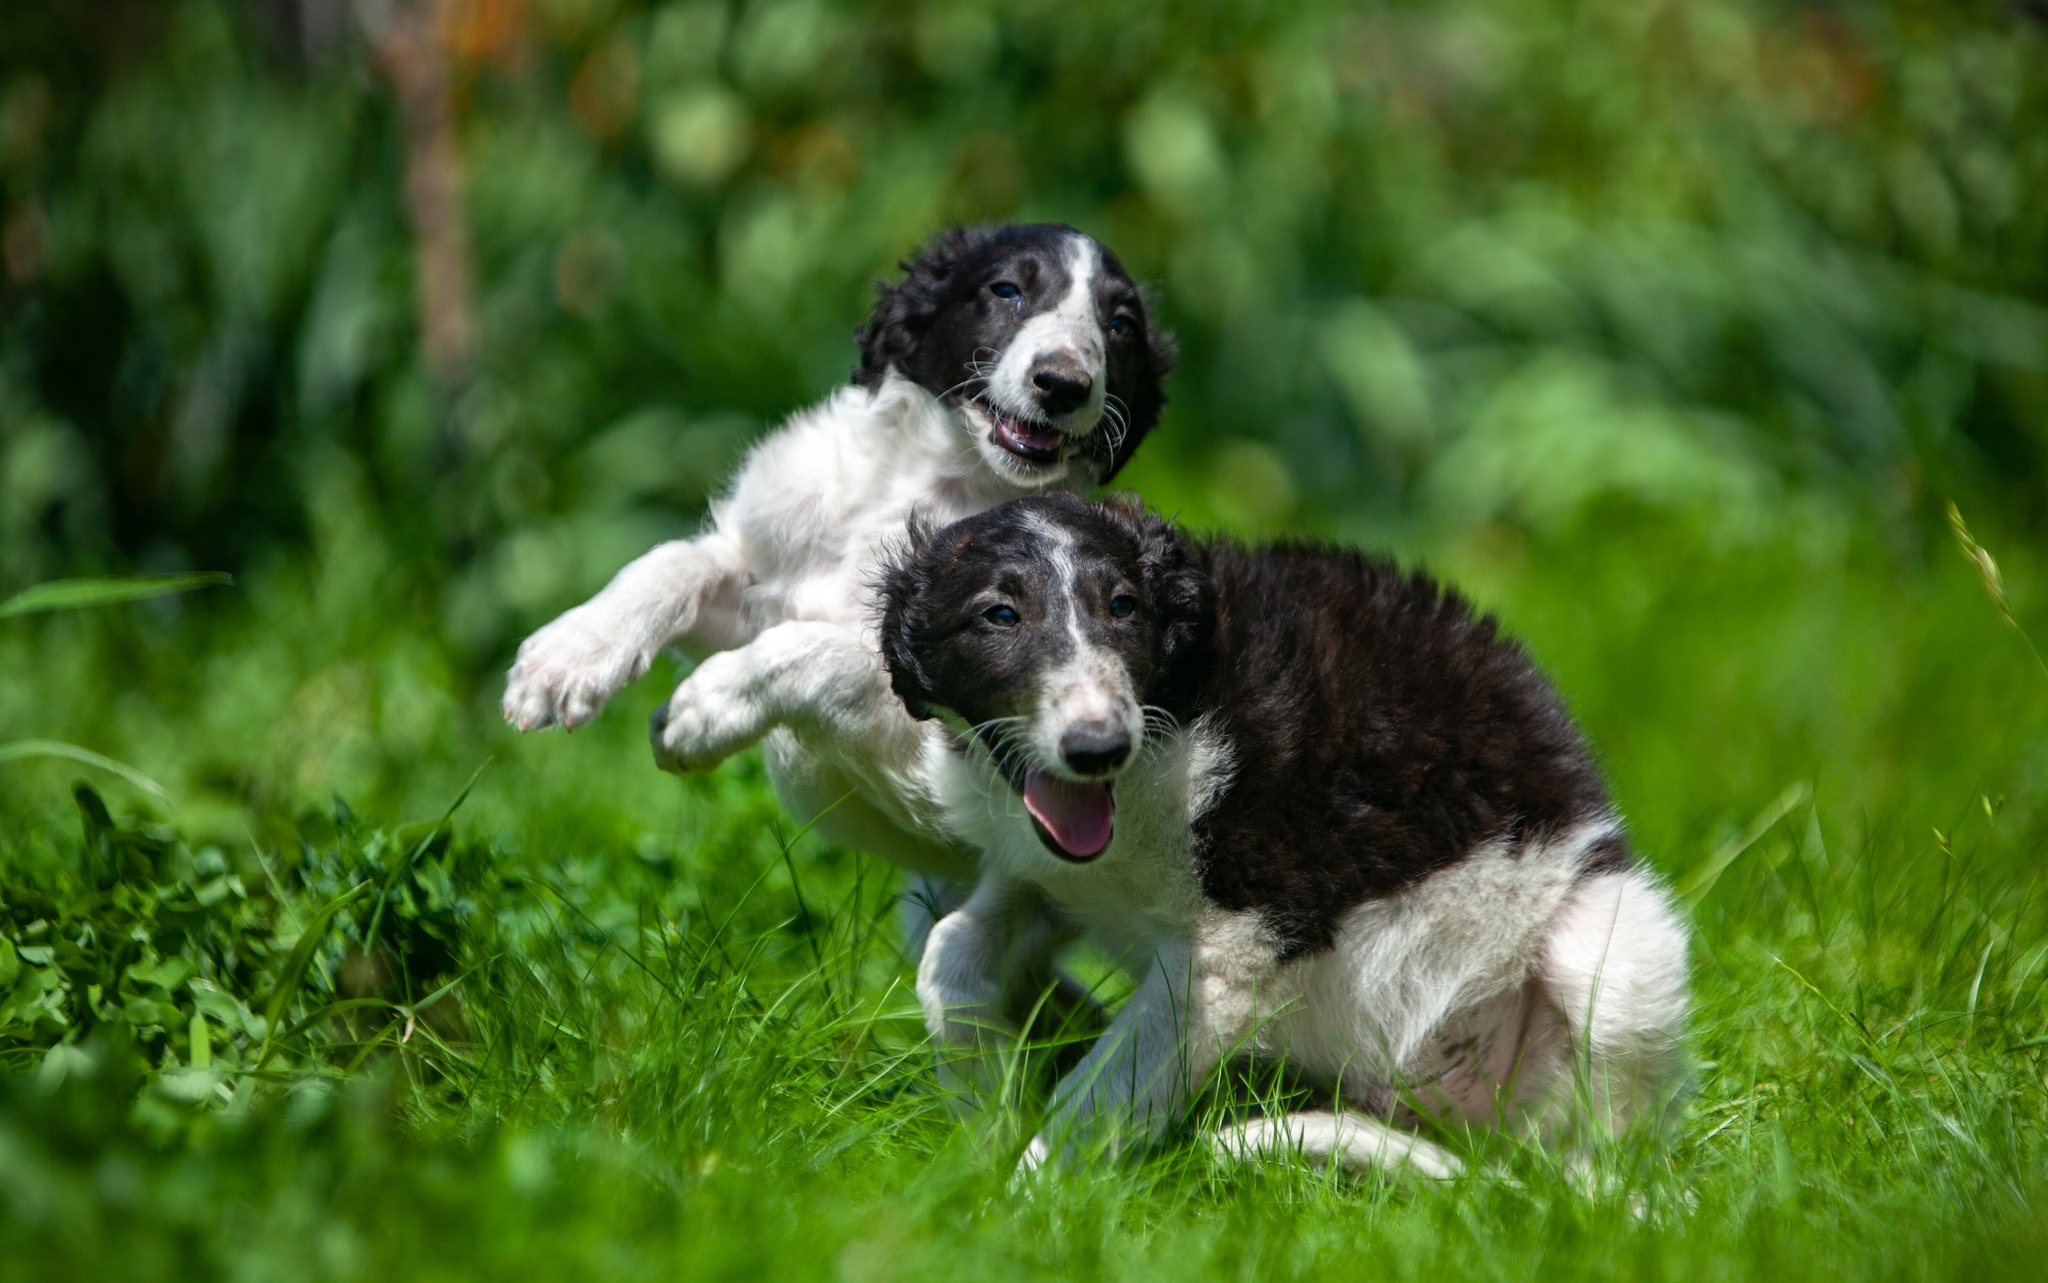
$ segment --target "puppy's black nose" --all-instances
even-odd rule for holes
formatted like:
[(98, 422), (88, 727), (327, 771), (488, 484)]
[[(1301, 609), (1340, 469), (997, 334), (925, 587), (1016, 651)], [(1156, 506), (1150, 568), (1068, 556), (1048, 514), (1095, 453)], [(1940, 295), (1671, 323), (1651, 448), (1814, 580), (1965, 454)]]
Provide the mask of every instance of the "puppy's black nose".
[(1088, 400), (1094, 379), (1077, 360), (1065, 355), (1050, 355), (1039, 358), (1032, 367), (1031, 378), (1041, 408), (1049, 415), (1060, 416), (1073, 412)]
[(1130, 733), (1121, 723), (1107, 720), (1078, 722), (1066, 730), (1061, 739), (1060, 751), (1063, 762), (1075, 773), (1085, 776), (1102, 775), (1115, 770), (1127, 760), (1132, 748)]
[(669, 704), (665, 702), (653, 709), (649, 717), (650, 738), (658, 744), (665, 729), (669, 713)]

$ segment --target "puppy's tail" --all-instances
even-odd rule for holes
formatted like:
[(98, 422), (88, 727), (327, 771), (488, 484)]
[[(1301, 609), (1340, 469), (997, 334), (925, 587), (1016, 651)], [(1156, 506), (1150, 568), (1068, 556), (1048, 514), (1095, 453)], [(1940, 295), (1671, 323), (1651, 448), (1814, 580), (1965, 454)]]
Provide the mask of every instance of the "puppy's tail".
[(1353, 1113), (1316, 1112), (1291, 1113), (1254, 1119), (1222, 1128), (1211, 1137), (1214, 1151), (1221, 1158), (1238, 1161), (1297, 1158), (1318, 1166), (1335, 1163), (1355, 1172), (1399, 1172), (1434, 1179), (1449, 1179), (1461, 1173), (1464, 1167), (1456, 1157), (1425, 1138), (1375, 1118)]

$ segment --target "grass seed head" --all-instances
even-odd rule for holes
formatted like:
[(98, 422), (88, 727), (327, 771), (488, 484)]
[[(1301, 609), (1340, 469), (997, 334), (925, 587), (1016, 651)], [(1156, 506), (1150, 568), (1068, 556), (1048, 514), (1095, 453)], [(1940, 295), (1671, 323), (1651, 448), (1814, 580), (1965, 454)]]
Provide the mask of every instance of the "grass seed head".
[(1964, 556), (1976, 567), (1987, 593), (1998, 608), (2004, 621), (2010, 626), (2019, 628), (2003, 583), (2002, 575), (1993, 556), (1975, 540), (1957, 506), (1952, 501), (1947, 504), (1948, 519), (1958, 545)]

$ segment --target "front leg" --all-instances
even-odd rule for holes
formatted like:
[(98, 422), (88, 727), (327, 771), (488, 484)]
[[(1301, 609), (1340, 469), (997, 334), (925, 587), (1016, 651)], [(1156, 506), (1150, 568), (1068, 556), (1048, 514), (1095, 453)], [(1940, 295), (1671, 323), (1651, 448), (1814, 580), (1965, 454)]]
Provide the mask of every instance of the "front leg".
[(1099, 1143), (1113, 1151), (1131, 1142), (1145, 1143), (1163, 1134), (1179, 1115), (1195, 1083), (1215, 1064), (1201, 1055), (1205, 1040), (1189, 1038), (1190, 959), (1184, 949), (1161, 951), (1133, 995), (1081, 1062), (1058, 1084), (1051, 1119), (1022, 1156), (1025, 1169), (1036, 1168), (1056, 1154), (1067, 1159)]
[(1255, 913), (1217, 913), (1199, 925), (1189, 938), (1159, 950), (1133, 996), (1081, 1063), (1058, 1086), (1051, 1120), (1023, 1157), (1025, 1166), (1033, 1168), (1055, 1154), (1068, 1158), (1099, 1145), (1110, 1151), (1157, 1142), (1181, 1116), (1193, 1092), (1222, 1059), (1247, 1052), (1260, 1023), (1287, 999), (1278, 987), (1279, 959)]
[(696, 539), (663, 544), (624, 567), (605, 588), (587, 602), (563, 614), (523, 642), (508, 676), (502, 707), (506, 720), (524, 732), (555, 725), (573, 728), (593, 720), (616, 691), (645, 674), (661, 647), (685, 635), (707, 647), (728, 647), (743, 640), (738, 598), (745, 572), (737, 545), (715, 530)]
[(886, 762), (909, 761), (920, 751), (924, 736), (938, 732), (914, 721), (891, 689), (879, 655), (855, 632), (837, 624), (793, 620), (767, 629), (747, 645), (710, 656), (679, 685), (668, 703), (654, 713), (649, 723), (657, 761), (664, 769), (678, 772), (707, 769), (759, 739), (771, 726), (782, 725), (862, 747), (865, 756)]
[(998, 1092), (1007, 1072), (1000, 1052), (1016, 1040), (1017, 1030), (1009, 1017), (1009, 996), (1020, 967), (1043, 950), (1034, 929), (1045, 920), (1036, 891), (996, 874), (987, 874), (964, 904), (932, 925), (918, 969), (917, 991), (930, 1035), (940, 1048), (940, 1079), (948, 1089), (976, 1101)]

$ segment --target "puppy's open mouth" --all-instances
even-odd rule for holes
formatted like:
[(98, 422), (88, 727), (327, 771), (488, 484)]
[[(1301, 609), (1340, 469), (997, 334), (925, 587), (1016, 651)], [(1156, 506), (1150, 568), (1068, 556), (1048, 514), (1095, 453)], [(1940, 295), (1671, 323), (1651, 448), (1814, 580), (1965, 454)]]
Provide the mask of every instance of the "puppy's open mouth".
[(1101, 854), (1111, 840), (1114, 816), (1113, 784), (1108, 781), (1073, 782), (1057, 778), (1035, 767), (1026, 771), (1022, 795), (1040, 838), (1056, 856), (1074, 862), (1086, 862)]
[(976, 407), (991, 423), (991, 438), (997, 445), (1020, 458), (1035, 463), (1051, 463), (1059, 460), (1066, 441), (1063, 432), (1049, 424), (1010, 413), (985, 402), (977, 402)]

